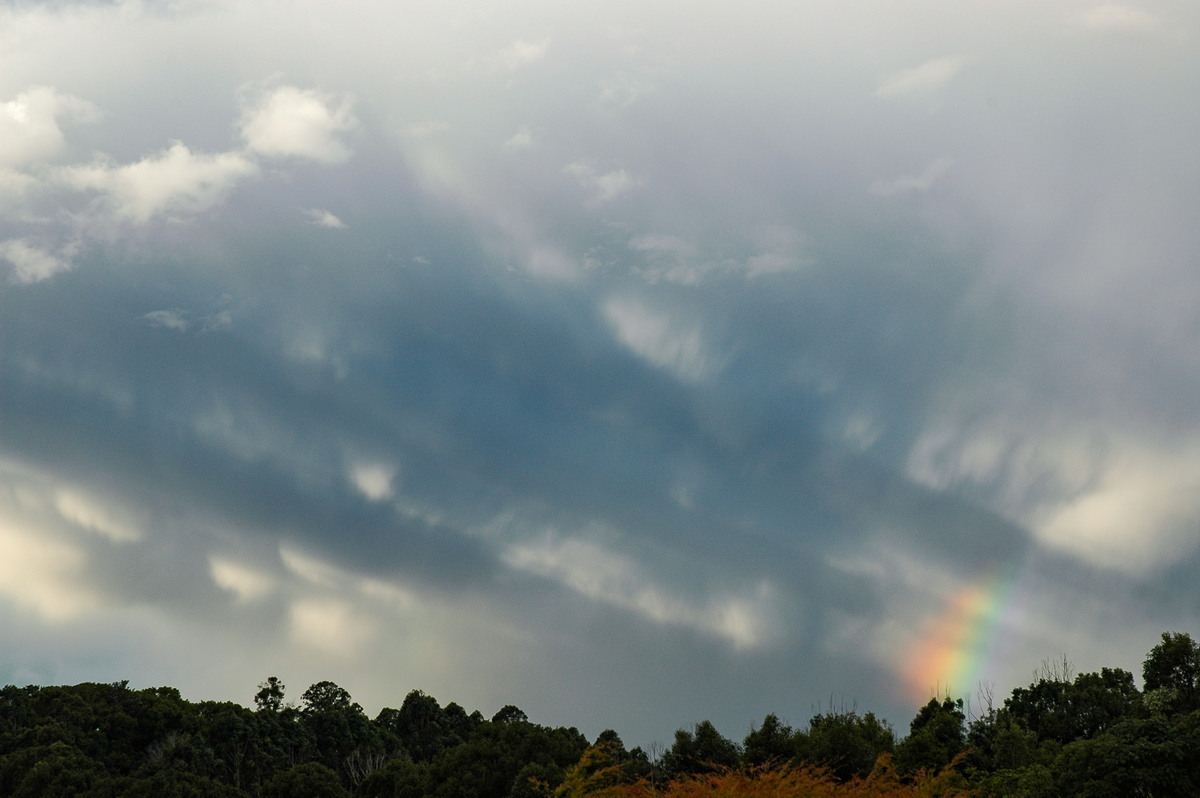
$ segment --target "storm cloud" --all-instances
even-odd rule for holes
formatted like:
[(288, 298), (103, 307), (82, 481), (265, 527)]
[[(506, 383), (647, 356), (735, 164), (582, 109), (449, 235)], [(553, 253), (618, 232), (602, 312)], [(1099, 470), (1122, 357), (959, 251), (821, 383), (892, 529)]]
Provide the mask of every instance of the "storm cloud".
[(1080, 669), (1138, 666), (1163, 629), (1186, 630), (1200, 606), (1193, 579), (1200, 551), (1200, 274), (1200, 110), (1195, 103), (1200, 15), (1190, 3), (881, 3), (728, 5), (487, 3), (119, 2), (5, 3), (0, 19), (0, 681), (175, 684), (189, 697), (246, 700), (269, 674), (297, 687), (332, 678), (373, 711), (417, 688), (489, 714), (511, 702), (541, 722), (614, 729), (641, 745), (705, 717), (738, 739), (769, 711), (799, 723), (832, 699), (881, 713), (903, 727), (923, 695), (977, 690), (912, 665), (953, 595), (1001, 580), (1010, 585), (976, 675), (1003, 695), (1046, 658), (1066, 653)]

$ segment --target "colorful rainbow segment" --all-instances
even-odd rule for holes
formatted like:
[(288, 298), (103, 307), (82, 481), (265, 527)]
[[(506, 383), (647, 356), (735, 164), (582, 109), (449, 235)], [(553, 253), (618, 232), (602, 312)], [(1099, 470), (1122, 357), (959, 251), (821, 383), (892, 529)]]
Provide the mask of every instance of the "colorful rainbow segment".
[(1002, 613), (1008, 605), (1008, 599), (1013, 590), (1013, 580), (999, 576), (965, 587), (948, 597), (943, 610), (930, 624), (909, 658), (904, 677), (909, 698), (920, 704), (935, 696), (969, 697), (987, 676), (988, 666), (994, 664), (996, 644)]

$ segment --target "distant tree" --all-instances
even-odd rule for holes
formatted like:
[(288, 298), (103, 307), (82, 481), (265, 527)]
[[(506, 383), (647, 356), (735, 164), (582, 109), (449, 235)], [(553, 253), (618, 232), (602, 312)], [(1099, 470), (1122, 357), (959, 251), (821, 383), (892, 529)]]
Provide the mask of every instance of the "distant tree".
[(1134, 684), (1132, 673), (1119, 669), (1102, 668), (1101, 672), (1078, 674), (1073, 682), (1041, 679), (1025, 688), (1016, 688), (1004, 703), (1004, 708), (1010, 717), (1035, 734), (1039, 740), (1053, 740), (1063, 744), (1094, 736), (1122, 719), (1138, 715), (1142, 710), (1141, 697)]
[(407, 760), (394, 759), (366, 776), (355, 791), (357, 798), (425, 798), (433, 792), (428, 765)]
[(530, 722), (483, 722), (475, 729), (466, 743), (447, 749), (430, 763), (432, 795), (448, 798), (463, 798), (470, 796), (504, 798), (516, 787), (527, 788), (528, 784), (517, 784), (518, 775), (529, 765), (541, 765), (546, 767), (528, 771), (553, 789), (564, 779), (567, 768), (577, 763), (587, 746), (587, 741), (576, 729), (544, 727)]
[(757, 767), (770, 763), (783, 764), (798, 756), (796, 732), (788, 725), (781, 722), (776, 714), (767, 714), (760, 726), (751, 730), (743, 740), (743, 759), (748, 766)]
[(1009, 711), (1002, 709), (993, 709), (985, 714), (971, 721), (968, 727), (967, 736), (968, 755), (967, 762), (972, 768), (982, 771), (1013, 770), (1034, 764), (1038, 750), (1038, 737), (1019, 723)]
[(895, 735), (889, 724), (880, 720), (871, 712), (860, 715), (852, 710), (819, 714), (810, 719), (808, 733), (798, 736), (797, 747), (799, 756), (813, 763), (830, 768), (835, 777), (843, 781), (856, 777), (864, 777), (870, 773), (880, 755), (893, 752), (895, 745)]
[(966, 787), (960, 774), (951, 770), (905, 778), (891, 768), (886, 756), (880, 760), (880, 765), (866, 778), (841, 783), (826, 769), (811, 765), (786, 765), (755, 768), (726, 768), (703, 774), (686, 774), (662, 786), (645, 781), (617, 786), (603, 793), (607, 798), (822, 798), (966, 798), (978, 796), (977, 792)]
[(1145, 692), (1166, 691), (1159, 695), (1159, 704), (1169, 711), (1191, 711), (1200, 708), (1200, 646), (1186, 633), (1163, 632), (1161, 642), (1151, 650), (1143, 664), (1143, 679)]
[(301, 696), (301, 712), (306, 714), (316, 712), (332, 710), (357, 709), (361, 712), (361, 708), (353, 702), (349, 693), (332, 681), (321, 681), (310, 686)]
[(896, 748), (895, 761), (898, 768), (905, 773), (914, 773), (920, 771), (935, 772), (947, 767), (966, 749), (965, 715), (962, 699), (952, 699), (948, 696), (940, 701), (934, 697), (920, 710), (910, 725), (910, 733)]
[(626, 751), (623, 741), (615, 731), (610, 729), (602, 732), (594, 744), (585, 750), (576, 764), (567, 769), (564, 779), (555, 792), (556, 798), (576, 798), (602, 792), (618, 784), (632, 782), (647, 774), (643, 767), (645, 756)]
[(544, 763), (531, 762), (524, 765), (515, 776), (507, 798), (552, 798), (556, 793), (556, 787), (561, 785), (564, 777), (563, 769), (553, 765)]
[(99, 763), (83, 754), (76, 748), (61, 742), (55, 742), (50, 745), (28, 748), (0, 759), (0, 794), (10, 798), (73, 798), (94, 788), (107, 777), (104, 769)]
[(491, 720), (494, 723), (507, 723), (528, 722), (528, 717), (525, 712), (513, 705), (506, 705), (495, 713)]
[(740, 763), (740, 751), (735, 743), (721, 735), (710, 721), (705, 720), (696, 725), (692, 732), (682, 729), (676, 731), (673, 746), (663, 754), (662, 765), (667, 774), (673, 777), (680, 775), (713, 772), (725, 767), (734, 767)]
[(1063, 748), (1054, 768), (1058, 793), (1065, 798), (1124, 798), (1128, 796), (1177, 796), (1190, 798), (1200, 793), (1200, 711), (1171, 717), (1161, 716), (1124, 720), (1096, 737), (1077, 741)]
[(464, 743), (475, 725), (483, 720), (474, 721), (456, 704), (450, 704), (443, 710), (437, 700), (419, 690), (411, 690), (399, 709), (386, 708), (380, 712), (376, 719), (376, 725), (393, 735), (403, 752), (415, 761), (427, 762), (446, 749)]
[(350, 798), (349, 792), (344, 788), (335, 772), (324, 765), (314, 762), (308, 762), (290, 768), (275, 775), (263, 787), (261, 793), (262, 798)]
[[(115, 785), (114, 798), (184, 798), (242, 798), (245, 793), (219, 781), (182, 771), (169, 769), (160, 771), (148, 777), (124, 780), (120, 783)], [(94, 790), (87, 798), (108, 798), (102, 790)]]
[(259, 711), (268, 711), (277, 712), (282, 708), (285, 691), (285, 686), (276, 676), (271, 676), (264, 682), (259, 684), (259, 689), (254, 698), (254, 704)]

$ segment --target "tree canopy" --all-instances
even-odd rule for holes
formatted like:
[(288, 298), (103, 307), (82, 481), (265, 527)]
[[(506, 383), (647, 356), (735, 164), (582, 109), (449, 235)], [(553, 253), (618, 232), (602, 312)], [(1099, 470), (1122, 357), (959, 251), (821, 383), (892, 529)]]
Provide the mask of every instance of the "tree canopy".
[(386, 708), (371, 720), (345, 689), (330, 681), (317, 682), (302, 692), (298, 706), (286, 703), (284, 682), (273, 676), (259, 684), (250, 708), (229, 702), (188, 702), (172, 687), (132, 690), (126, 682), (0, 688), (0, 795), (21, 798), (148, 796), (190, 798), (303, 798), (576, 798), (580, 796), (916, 796), (920, 795), (1049, 798), (1200, 795), (1200, 646), (1186, 633), (1167, 632), (1145, 657), (1140, 690), (1131, 672), (1111, 668), (1075, 675), (1067, 662), (1040, 669), (1030, 685), (1017, 688), (999, 705), (974, 714), (962, 697), (937, 696), (918, 709), (903, 738), (871, 712), (831, 711), (814, 715), (804, 727), (794, 728), (772, 712), (737, 742), (706, 720), (677, 731), (672, 744), (653, 757), (638, 747), (628, 751), (616, 730), (607, 729), (590, 743), (576, 728), (539, 726), (515, 705), (505, 705), (489, 718), (413, 689), (397, 709)]

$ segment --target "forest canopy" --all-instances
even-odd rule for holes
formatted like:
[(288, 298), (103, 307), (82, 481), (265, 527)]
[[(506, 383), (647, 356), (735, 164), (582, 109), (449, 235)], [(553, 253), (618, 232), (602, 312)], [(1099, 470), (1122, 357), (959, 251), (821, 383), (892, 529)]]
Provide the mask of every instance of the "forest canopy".
[(397, 708), (385, 708), (371, 719), (345, 689), (330, 681), (315, 682), (290, 703), (285, 683), (273, 675), (259, 685), (249, 707), (230, 702), (185, 700), (174, 687), (131, 689), (127, 682), (47, 686), (6, 686), (0, 689), (0, 795), (21, 798), (148, 796), (162, 797), (363, 798), (573, 798), (577, 796), (959, 796), (1194, 796), (1200, 793), (1200, 646), (1188, 633), (1166, 632), (1144, 660), (1140, 689), (1132, 672), (1111, 668), (1075, 675), (1068, 661), (1041, 665), (1029, 686), (1017, 688), (999, 704), (982, 692), (977, 706), (960, 696), (936, 696), (920, 708), (902, 735), (873, 713), (843, 710), (818, 713), (799, 729), (770, 713), (739, 740), (725, 736), (708, 720), (677, 731), (670, 746), (627, 749), (617, 731), (606, 730), (590, 741), (575, 728), (542, 726), (511, 704), (488, 717), (413, 689)]

